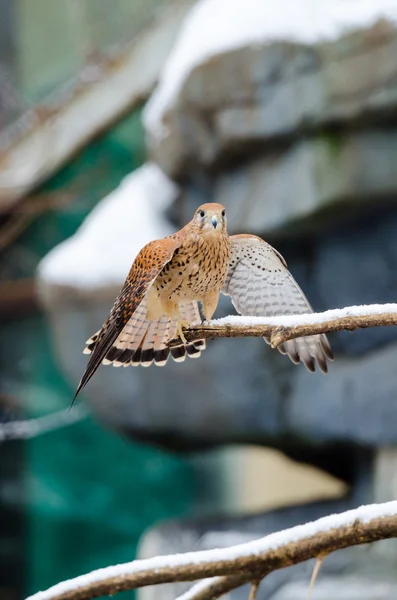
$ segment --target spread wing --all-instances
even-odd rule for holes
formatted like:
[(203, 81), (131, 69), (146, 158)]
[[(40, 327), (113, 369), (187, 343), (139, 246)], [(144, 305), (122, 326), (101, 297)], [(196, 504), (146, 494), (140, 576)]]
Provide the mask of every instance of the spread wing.
[[(236, 309), (241, 315), (252, 316), (272, 316), (298, 314), (312, 312), (311, 306), (300, 288), (288, 270), (286, 263), (282, 256), (268, 244), (259, 237), (247, 235), (230, 236), (231, 244), (231, 255), (228, 272), (222, 293), (231, 296), (232, 302)], [(309, 371), (315, 371), (315, 360), (322, 372), (327, 373), (327, 360), (333, 360), (333, 355), (327, 338), (324, 334), (298, 338), (294, 340), (290, 340), (278, 346), (278, 350), (283, 354), (287, 354), (295, 364), (302, 361)], [(264, 338), (268, 344), (268, 339)]]
[(176, 249), (182, 244), (179, 234), (175, 234), (164, 239), (151, 242), (140, 251), (133, 264), (119, 295), (116, 300), (107, 319), (101, 329), (95, 337), (95, 343), (87, 367), (79, 384), (72, 405), (79, 393), (85, 386), (98, 368), (122, 330), (127, 324), (132, 316), (145, 301), (146, 295), (155, 279), (164, 267), (172, 258)]

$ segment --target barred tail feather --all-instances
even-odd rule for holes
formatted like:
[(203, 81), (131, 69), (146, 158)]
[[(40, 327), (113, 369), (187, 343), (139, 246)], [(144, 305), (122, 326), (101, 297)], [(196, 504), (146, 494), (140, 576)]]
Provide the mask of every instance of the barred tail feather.
[[(164, 316), (155, 321), (147, 321), (146, 316), (146, 307), (142, 306), (138, 309), (119, 335), (101, 362), (106, 365), (111, 364), (116, 367), (139, 366), (147, 367), (153, 364), (157, 366), (164, 366), (167, 362), (170, 355), (177, 362), (183, 362), (187, 355), (191, 358), (198, 358), (206, 347), (205, 340), (198, 340), (186, 344), (182, 344), (168, 348), (168, 342), (177, 337), (177, 321)], [(200, 315), (196, 301), (181, 304), (181, 317), (192, 324), (200, 324)], [(91, 354), (95, 347), (100, 332), (96, 332), (86, 343), (85, 354)]]

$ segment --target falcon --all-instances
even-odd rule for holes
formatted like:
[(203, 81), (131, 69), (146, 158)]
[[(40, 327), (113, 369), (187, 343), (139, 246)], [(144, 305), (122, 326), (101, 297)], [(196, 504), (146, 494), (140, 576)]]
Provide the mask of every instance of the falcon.
[[(163, 239), (150, 242), (138, 253), (125, 282), (102, 328), (87, 341), (84, 353), (90, 354), (89, 362), (75, 394), (73, 402), (101, 364), (116, 366), (165, 366), (170, 355), (176, 362), (183, 362), (186, 357), (197, 358), (205, 348), (205, 340), (187, 342), (182, 329), (201, 323), (199, 302), (206, 322), (211, 320), (217, 306), (220, 293), (230, 296), (234, 306), (241, 315), (254, 316), (274, 316), (313, 312), (311, 307), (302, 291), (288, 270), (286, 262), (279, 253), (261, 238), (247, 234), (228, 236), (226, 210), (221, 204), (207, 203), (197, 209), (192, 220), (179, 231)], [(278, 350), (289, 357), (295, 364), (302, 362), (310, 372), (314, 372), (316, 363), (322, 372), (327, 373), (327, 360), (334, 360), (327, 337), (323, 334), (294, 339), (279, 345)], [(169, 341), (177, 337), (181, 340), (179, 345), (168, 347)]]

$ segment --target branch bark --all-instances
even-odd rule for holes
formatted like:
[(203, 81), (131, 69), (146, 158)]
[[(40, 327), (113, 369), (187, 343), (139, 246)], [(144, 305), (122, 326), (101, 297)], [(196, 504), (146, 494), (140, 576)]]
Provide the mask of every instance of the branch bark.
[[(187, 342), (203, 339), (208, 339), (238, 337), (268, 337), (273, 348), (289, 340), (301, 337), (344, 330), (351, 331), (363, 328), (397, 325), (397, 304), (381, 307), (376, 306), (380, 312), (374, 312), (375, 306), (352, 307), (320, 313), (314, 313), (291, 316), (267, 318), (249, 318), (252, 323), (246, 325), (247, 317), (231, 317), (210, 323), (188, 328), (184, 332)], [(180, 338), (169, 341), (169, 346), (180, 345)], [(364, 314), (345, 314), (350, 311), (353, 313), (359, 307)], [(287, 323), (293, 319), (293, 326)], [(395, 312), (388, 310), (391, 306)], [(225, 322), (230, 319), (230, 323)]]
[[(236, 575), (232, 575), (221, 577), (215, 577), (209, 580), (206, 580), (195, 585), (189, 590), (177, 598), (176, 600), (215, 600), (223, 596), (229, 592), (247, 583), (251, 582), (254, 577), (253, 573), (249, 572), (247, 573), (239, 573)], [(263, 572), (260, 576), (261, 580), (267, 575)]]
[(202, 585), (200, 593), (184, 597), (205, 600), (219, 596), (226, 591), (250, 581), (256, 581), (271, 572), (351, 546), (397, 537), (397, 502), (391, 502), (384, 505), (361, 508), (339, 516), (341, 525), (337, 526), (334, 517), (328, 517), (316, 523), (287, 530), (279, 534), (273, 534), (261, 540), (222, 550), (206, 551), (137, 561), (100, 570), (57, 585), (44, 592), (32, 596), (29, 600), (88, 600), (100, 596), (113, 595), (118, 592), (135, 589), (149, 585), (183, 581), (191, 581), (211, 577), (222, 576), (207, 585), (213, 595), (206, 595), (206, 587)]

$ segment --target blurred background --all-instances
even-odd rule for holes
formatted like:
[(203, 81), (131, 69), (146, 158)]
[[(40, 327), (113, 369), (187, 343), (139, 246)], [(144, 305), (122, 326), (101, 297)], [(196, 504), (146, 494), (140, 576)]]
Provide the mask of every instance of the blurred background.
[[(395, 302), (397, 295), (397, 4), (395, 0), (277, 0), (0, 0), (0, 600), (17, 600), (60, 581), (108, 565), (161, 554), (226, 546), (368, 502), (395, 499), (397, 487), (397, 329), (384, 328), (331, 335), (336, 358), (328, 375), (310, 374), (255, 338), (212, 341), (199, 360), (147, 369), (100, 368), (71, 412), (67, 411), (85, 365), (84, 342), (101, 326), (139, 249), (148, 241), (167, 235), (187, 222), (200, 202), (216, 201), (227, 206), (230, 233), (249, 232), (262, 236), (284, 254), (290, 269), (317, 311), (357, 304)], [(397, 597), (397, 545), (393, 541), (347, 550), (326, 559), (312, 597), (324, 600), (393, 600)], [(257, 598), (279, 600), (306, 599), (312, 563), (274, 574), (263, 582)], [(189, 586), (178, 584), (123, 594), (130, 598), (170, 600)], [(221, 297), (217, 317), (234, 313), (228, 298)], [(233, 600), (249, 597), (247, 588), (231, 593)]]

